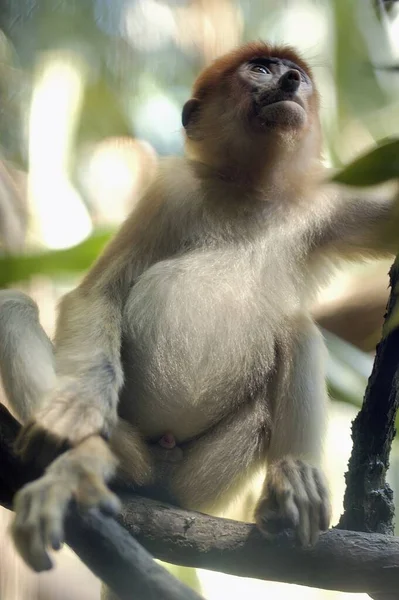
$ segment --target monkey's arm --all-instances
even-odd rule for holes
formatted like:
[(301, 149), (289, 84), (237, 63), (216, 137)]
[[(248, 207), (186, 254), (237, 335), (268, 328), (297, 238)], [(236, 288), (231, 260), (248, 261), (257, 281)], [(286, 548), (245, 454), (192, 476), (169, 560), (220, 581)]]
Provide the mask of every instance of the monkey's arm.
[(292, 369), (288, 389), (280, 395), (274, 411), (270, 444), (267, 456), (268, 467), (262, 495), (255, 511), (256, 521), (260, 529), (267, 537), (271, 537), (282, 529), (289, 527), (294, 529), (301, 544), (307, 545), (316, 543), (319, 531), (329, 528), (330, 510), (329, 496), (322, 473), (319, 468), (327, 405), (327, 396), (324, 375), (324, 365), (325, 349), (320, 333), (312, 322), (304, 319), (295, 332), (293, 341), (294, 353), (292, 359)]
[[(54, 458), (60, 437), (76, 445), (54, 460), (41, 478), (25, 487), (17, 494), (15, 501), (16, 515), (13, 533), (17, 546), (27, 563), (37, 570), (49, 569), (51, 565), (46, 548), (58, 549), (61, 540), (65, 512), (70, 499), (75, 498), (82, 507), (96, 506), (107, 511), (117, 510), (118, 503), (105, 484), (114, 473), (117, 462), (109, 446), (97, 433), (126, 434), (126, 427), (114, 427), (117, 413), (118, 392), (123, 380), (120, 352), (125, 289), (129, 289), (139, 272), (150, 258), (150, 253), (144, 251), (135, 227), (135, 216), (128, 220), (80, 286), (63, 300), (56, 338), (55, 383), (43, 398), (36, 399), (39, 410), (33, 414), (34, 420), (25, 427), (19, 440), (20, 450), (46, 467)], [(24, 362), (20, 368), (25, 369), (24, 380), (28, 387), (35, 358), (43, 360), (54, 371), (51, 345), (39, 323), (35, 311), (29, 310), (23, 326), (8, 328), (8, 339), (15, 340), (9, 349), (18, 351), (18, 346), (33, 339), (36, 344), (26, 353), (33, 352), (32, 364)], [(138, 484), (150, 478), (150, 466), (145, 446), (137, 432), (129, 433), (130, 473)], [(23, 306), (31, 307), (26, 298), (20, 298)], [(20, 324), (17, 313), (14, 320)], [(12, 364), (12, 355), (7, 362)], [(15, 371), (11, 375), (19, 377)], [(145, 234), (150, 231), (144, 227)]]
[[(28, 459), (31, 455), (45, 467), (51, 455), (50, 447), (58, 440), (67, 440), (71, 444), (75, 444), (93, 434), (109, 436), (117, 420), (117, 408), (119, 391), (123, 382), (123, 373), (120, 355), (122, 328), (123, 291), (113, 274), (123, 275), (125, 267), (121, 268), (110, 259), (99, 277), (94, 279), (89, 286), (84, 282), (75, 290), (65, 296), (61, 302), (55, 340), (55, 384), (38, 403), (39, 407), (22, 431), (18, 443), (18, 450)], [(100, 260), (105, 262), (108, 250)]]
[(149, 190), (138, 208), (127, 220), (77, 289), (66, 295), (61, 303), (55, 339), (55, 366), (56, 380), (53, 388), (40, 403), (40, 408), (33, 416), (33, 422), (29, 423), (22, 432), (20, 448), (23, 453), (37, 452), (38, 445), (47, 446), (44, 442), (47, 433), (75, 444), (93, 434), (98, 434), (108, 437), (116, 423), (119, 392), (123, 383), (123, 368), (121, 362), (121, 347), (123, 314), (125, 299), (136, 277), (164, 251), (158, 224), (160, 193), (154, 201), (153, 191)]
[(329, 206), (322, 218), (315, 237), (316, 245), (329, 253), (349, 258), (363, 257), (369, 255), (385, 255), (397, 252), (399, 245), (399, 197), (397, 184), (388, 184), (377, 189), (363, 188), (359, 189), (330, 185), (326, 187), (327, 200)]
[[(98, 325), (99, 333), (92, 329), (94, 322), (83, 323), (81, 312), (61, 313), (72, 320), (72, 338), (66, 336), (61, 345), (61, 357), (68, 362), (61, 363), (62, 375), (55, 385), (54, 360), (52, 346), (38, 320), (36, 305), (23, 294), (6, 290), (0, 293), (0, 307), (2, 308), (0, 350), (2, 373), (7, 375), (9, 385), (7, 391), (12, 404), (23, 417), (35, 414), (34, 409), (42, 400), (42, 394), (48, 394), (49, 407), (41, 407), (37, 414), (41, 420), (28, 425), (19, 443), (26, 453), (43, 466), (50, 464), (42, 477), (22, 489), (15, 497), (16, 516), (13, 526), (14, 541), (25, 561), (36, 570), (40, 571), (52, 567), (47, 548), (58, 549), (63, 539), (64, 515), (70, 500), (74, 498), (82, 508), (97, 507), (106, 512), (116, 512), (120, 503), (105, 485), (114, 473), (117, 461), (107, 443), (91, 429), (102, 424), (95, 418), (107, 420), (111, 411), (116, 411), (117, 399), (112, 397), (116, 389), (107, 369), (102, 373), (102, 363), (97, 364), (96, 347), (92, 354), (83, 334), (97, 336), (94, 343), (101, 344), (100, 353), (109, 352), (109, 360), (119, 364), (119, 351), (118, 330)], [(129, 452), (129, 476), (139, 484), (151, 476), (147, 448), (136, 430), (119, 420), (111, 440), (111, 447), (122, 445), (125, 452)], [(59, 450), (59, 441), (54, 432), (75, 441), (76, 430), (89, 432), (86, 438), (54, 460)], [(57, 430), (58, 420), (50, 421), (50, 432), (43, 428), (47, 415), (56, 420), (57, 410), (63, 429)], [(94, 306), (90, 303), (98, 297), (86, 294), (87, 311)], [(115, 402), (114, 406), (103, 406), (108, 397)], [(102, 318), (115, 319), (115, 314), (104, 313)], [(83, 304), (73, 305), (75, 310), (84, 308)], [(74, 363), (80, 358), (84, 363)], [(37, 374), (43, 375), (36, 382)]]
[(79, 288), (62, 299), (55, 343), (56, 385), (43, 406), (35, 416), (36, 422), (58, 436), (68, 438), (73, 444), (94, 433), (109, 435), (116, 421), (116, 411), (119, 391), (123, 382), (123, 373), (120, 358), (120, 351), (123, 307), (121, 293), (112, 295), (107, 288), (103, 292), (91, 291), (84, 292)]

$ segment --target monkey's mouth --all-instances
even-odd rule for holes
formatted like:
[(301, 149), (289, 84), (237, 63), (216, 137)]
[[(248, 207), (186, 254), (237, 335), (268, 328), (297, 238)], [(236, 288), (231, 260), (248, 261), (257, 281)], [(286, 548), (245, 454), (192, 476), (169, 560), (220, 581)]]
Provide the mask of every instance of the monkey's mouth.
[(292, 103), (298, 104), (305, 111), (305, 105), (301, 97), (295, 93), (284, 92), (281, 90), (279, 90), (274, 93), (270, 93), (261, 95), (255, 99), (256, 103), (261, 111), (264, 107), (285, 103), (287, 106)]
[[(305, 107), (303, 101), (299, 98), (294, 97), (292, 98), (288, 98), (275, 101), (270, 103), (269, 105), (288, 105), (293, 103), (299, 105), (305, 111)], [(269, 104), (265, 104), (266, 107)]]
[(307, 116), (305, 105), (302, 99), (298, 95), (279, 92), (281, 93), (265, 96), (261, 98), (255, 103), (255, 119), (265, 126), (279, 126), (300, 127), (305, 123)]

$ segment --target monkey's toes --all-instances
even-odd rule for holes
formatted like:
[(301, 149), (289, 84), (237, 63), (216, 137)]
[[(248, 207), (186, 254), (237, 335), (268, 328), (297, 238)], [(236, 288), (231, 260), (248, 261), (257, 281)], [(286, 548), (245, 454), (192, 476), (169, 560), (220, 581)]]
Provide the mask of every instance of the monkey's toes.
[(17, 548), (25, 562), (37, 572), (51, 569), (53, 564), (48, 552), (50, 548), (56, 550), (60, 549), (64, 539), (63, 521), (67, 505), (70, 498), (70, 491), (47, 476), (45, 476), (19, 490), (14, 501), (14, 507), (16, 514), (11, 529), (12, 535)]
[(331, 512), (328, 492), (322, 473), (317, 469), (300, 460), (284, 459), (270, 466), (266, 479), (265, 493), (259, 502), (255, 512), (256, 522), (261, 532), (269, 539), (286, 529), (294, 529), (298, 542), (303, 546), (311, 546), (315, 544), (318, 538), (319, 532), (327, 529), (329, 525)]
[(119, 499), (106, 485), (100, 478), (88, 474), (87, 478), (82, 479), (74, 494), (74, 496), (81, 510), (88, 510), (93, 508), (97, 508), (106, 515), (115, 516), (121, 511), (121, 503)]
[(44, 476), (22, 488), (17, 494), (14, 501), (15, 517), (11, 530), (15, 544), (25, 562), (38, 573), (52, 568), (52, 562), (48, 550), (59, 550), (64, 542), (64, 522), (69, 503), (74, 498), (77, 502), (80, 509), (87, 510), (94, 507), (107, 514), (115, 515), (120, 509), (120, 501), (108, 488), (100, 477), (86, 468), (79, 470), (60, 470), (55, 474), (48, 471)]

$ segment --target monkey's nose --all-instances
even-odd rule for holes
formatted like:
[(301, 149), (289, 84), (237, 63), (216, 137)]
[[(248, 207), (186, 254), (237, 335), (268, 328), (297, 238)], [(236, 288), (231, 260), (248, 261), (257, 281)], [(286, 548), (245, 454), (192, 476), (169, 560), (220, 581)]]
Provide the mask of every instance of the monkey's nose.
[(291, 69), (284, 73), (281, 77), (279, 81), (280, 86), (283, 91), (290, 92), (296, 92), (299, 87), (301, 80), (301, 76), (299, 71), (295, 69)]

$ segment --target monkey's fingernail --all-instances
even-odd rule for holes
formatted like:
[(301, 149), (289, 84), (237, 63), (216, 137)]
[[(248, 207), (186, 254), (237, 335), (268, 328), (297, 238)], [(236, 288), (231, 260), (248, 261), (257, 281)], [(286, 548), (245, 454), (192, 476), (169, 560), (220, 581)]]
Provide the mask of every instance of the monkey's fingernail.
[[(44, 553), (39, 556), (35, 556), (26, 561), (29, 566), (39, 573), (43, 571), (47, 571), (52, 569), (53, 563), (47, 553)], [(26, 556), (23, 555), (23, 558), (26, 559)]]
[(61, 536), (57, 535), (53, 535), (51, 538), (51, 547), (53, 550), (58, 551), (62, 548), (63, 544), (63, 540), (62, 540)]

